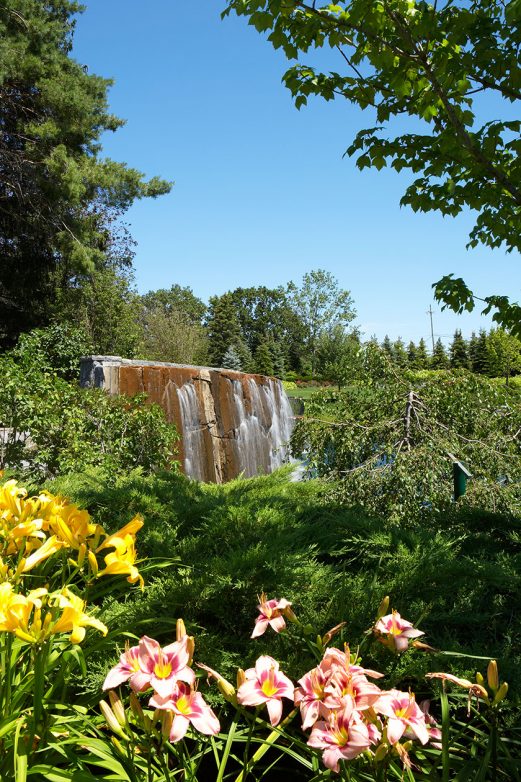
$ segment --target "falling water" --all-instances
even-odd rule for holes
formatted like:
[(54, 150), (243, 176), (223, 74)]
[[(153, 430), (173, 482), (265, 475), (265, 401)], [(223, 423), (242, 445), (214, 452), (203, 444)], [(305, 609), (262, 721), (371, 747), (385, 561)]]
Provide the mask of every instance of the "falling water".
[(180, 406), (182, 425), (183, 446), (185, 455), (184, 464), (184, 471), (186, 475), (197, 480), (204, 480), (205, 451), (203, 429), (200, 416), (196, 391), (194, 385), (189, 382), (177, 389)]
[(228, 461), (234, 463), (234, 474), (243, 474), (247, 477), (270, 473), (290, 458), (289, 444), (293, 423), (291, 406), (280, 381), (270, 378), (260, 383), (253, 377), (242, 379), (230, 379), (231, 389), (229, 416), (233, 427), (227, 431), (222, 431), (222, 421), (214, 421), (211, 426), (204, 424), (204, 414), (194, 386), (189, 382), (178, 389), (182, 423), (182, 433), (185, 457), (184, 470), (189, 477), (199, 480), (208, 480), (208, 473), (204, 463), (207, 456), (203, 433), (205, 429), (211, 431), (212, 437), (217, 437), (226, 443)]

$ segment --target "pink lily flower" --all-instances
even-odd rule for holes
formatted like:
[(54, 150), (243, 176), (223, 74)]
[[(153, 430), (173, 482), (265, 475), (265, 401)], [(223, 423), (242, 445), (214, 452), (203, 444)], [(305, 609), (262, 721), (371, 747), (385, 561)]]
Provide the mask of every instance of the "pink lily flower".
[(327, 648), (324, 653), (323, 658), (320, 664), (322, 667), (331, 669), (338, 667), (351, 673), (359, 673), (372, 678), (381, 678), (385, 675), (373, 670), (364, 668), (359, 665), (351, 663), (350, 649), (347, 645), (344, 651), (339, 650), (338, 648), (332, 647)]
[(142, 674), (135, 674), (135, 682), (141, 691), (150, 685), (161, 697), (168, 697), (174, 690), (175, 686), (179, 680), (183, 681), (191, 685), (195, 680), (195, 675), (192, 669), (188, 667), (191, 655), (189, 647), (188, 636), (184, 636), (182, 639), (162, 648), (157, 641), (145, 636), (140, 639), (139, 648), (139, 661)]
[(128, 680), (132, 689), (136, 691), (140, 691), (141, 687), (139, 686), (140, 678), (136, 679), (136, 675), (142, 673), (139, 658), (139, 647), (137, 646), (130, 648), (127, 642), (125, 652), (121, 654), (119, 663), (109, 671), (103, 685), (103, 690), (111, 689), (117, 687), (124, 682)]
[(381, 714), (388, 717), (387, 730), (387, 737), (390, 744), (396, 744), (408, 728), (423, 745), (429, 741), (429, 733), (425, 719), (425, 715), (416, 703), (414, 694), (406, 693), (396, 690), (391, 690), (382, 696), (378, 704), (378, 709)]
[(318, 721), (314, 727), (307, 743), (312, 747), (324, 750), (322, 757), (325, 766), (335, 772), (339, 773), (339, 761), (353, 759), (370, 747), (372, 741), (366, 724), (360, 719), (355, 710), (352, 702), (346, 701), (343, 710), (329, 714), (328, 721)]
[(372, 707), (376, 705), (383, 692), (374, 684), (368, 681), (364, 674), (338, 669), (332, 673), (332, 675), (325, 689), (326, 695), (324, 703), (330, 709), (336, 709), (341, 708), (342, 704), (347, 697), (352, 698), (356, 710), (361, 711)]
[(157, 709), (171, 711), (173, 715), (172, 724), (169, 735), (170, 741), (174, 743), (184, 738), (190, 724), (199, 732), (208, 735), (217, 735), (220, 730), (220, 722), (212, 710), (204, 700), (202, 695), (183, 682), (178, 682), (170, 695), (165, 698), (155, 693), (149, 701), (149, 705)]
[(325, 687), (328, 681), (328, 677), (319, 665), (307, 673), (298, 681), (299, 687), (295, 688), (294, 693), (294, 703), (300, 707), (302, 722), (302, 729), (305, 730), (313, 726), (319, 717), (327, 718), (329, 714), (329, 709), (324, 705), (325, 691)]
[(256, 706), (266, 703), (270, 719), (271, 725), (276, 726), (280, 721), (282, 714), (282, 697), (294, 700), (294, 684), (280, 671), (278, 662), (268, 655), (258, 657), (254, 668), (246, 669), (245, 674), (245, 681), (239, 688), (237, 692), (237, 699), (241, 705)]
[(413, 627), (412, 623), (402, 618), (398, 612), (393, 610), (391, 614), (383, 617), (376, 623), (375, 630), (381, 634), (389, 637), (385, 639), (380, 639), (384, 643), (390, 646), (400, 653), (408, 649), (409, 639), (418, 637), (424, 635), (423, 631), (418, 630)]
[(254, 629), (251, 638), (257, 637), (263, 634), (269, 625), (275, 632), (279, 633), (285, 629), (286, 625), (284, 617), (294, 616), (291, 607), (292, 603), (283, 598), (279, 600), (275, 599), (268, 600), (266, 594), (262, 593), (259, 599), (258, 609), (260, 613), (256, 620)]

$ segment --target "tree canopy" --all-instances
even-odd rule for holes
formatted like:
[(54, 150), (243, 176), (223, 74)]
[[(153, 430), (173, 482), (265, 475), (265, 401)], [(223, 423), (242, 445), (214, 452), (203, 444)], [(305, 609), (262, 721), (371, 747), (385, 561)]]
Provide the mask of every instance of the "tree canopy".
[[(357, 157), (358, 168), (391, 166), (396, 170), (408, 170), (414, 175), (400, 202), (416, 211), (437, 211), (453, 217), (468, 207), (477, 214), (469, 239), (469, 246), (505, 247), (508, 252), (521, 249), (519, 226), (521, 210), (520, 122), (508, 106), (521, 98), (521, 67), (519, 58), (521, 7), (519, 0), (475, 0), (423, 2), (419, 0), (341, 0), (335, 3), (321, 3), (298, 0), (229, 0), (224, 16), (232, 11), (245, 16), (260, 33), (266, 33), (272, 45), (298, 61), (282, 77), (300, 109), (312, 95), (327, 99), (344, 98), (364, 109), (372, 110), (375, 124), (358, 132), (346, 152)], [(458, 312), (473, 309), (478, 298), (461, 279), (448, 274), (435, 285), (435, 297)], [(484, 296), (485, 309), (503, 326), (521, 334), (521, 308), (503, 295)], [(302, 62), (303, 54), (326, 46), (335, 52), (331, 71), (323, 71)], [(393, 128), (404, 116), (411, 118), (407, 133)]]
[(109, 112), (107, 98), (110, 81), (90, 73), (70, 56), (75, 16), (82, 7), (72, 0), (5, 0), (0, 8), (0, 193), (0, 300), (3, 314), (0, 326), (0, 339), (7, 345), (22, 331), (49, 320), (57, 287), (77, 284), (78, 276), (93, 274), (111, 256), (116, 220), (136, 198), (159, 195), (170, 190), (170, 184), (158, 178), (146, 181), (141, 173), (125, 164), (102, 158), (100, 139), (104, 132), (117, 130), (124, 122)]

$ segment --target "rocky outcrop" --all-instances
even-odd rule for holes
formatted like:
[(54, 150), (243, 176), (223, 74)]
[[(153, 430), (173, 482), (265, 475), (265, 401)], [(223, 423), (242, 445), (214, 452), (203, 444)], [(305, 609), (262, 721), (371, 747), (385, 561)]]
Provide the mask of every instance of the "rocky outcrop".
[(175, 424), (181, 436), (178, 458), (185, 473), (195, 479), (220, 483), (233, 479), (242, 473), (248, 477), (270, 472), (286, 460), (293, 419), (289, 403), (280, 381), (274, 378), (222, 369), (128, 360), (117, 357), (90, 356), (82, 359), (81, 382), (83, 386), (102, 387), (112, 394), (134, 395), (145, 392), (149, 401), (159, 404), (165, 412), (167, 419)]

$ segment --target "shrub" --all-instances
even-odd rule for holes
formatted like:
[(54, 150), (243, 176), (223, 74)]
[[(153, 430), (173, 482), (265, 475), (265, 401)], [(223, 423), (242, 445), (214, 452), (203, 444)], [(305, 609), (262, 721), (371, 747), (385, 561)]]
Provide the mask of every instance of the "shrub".
[(147, 404), (143, 395), (131, 398), (112, 397), (100, 390), (82, 389), (53, 374), (41, 371), (33, 365), (16, 363), (11, 356), (0, 357), (0, 374), (2, 378), (0, 389), (0, 426), (6, 429), (0, 448), (0, 468), (8, 467), (35, 480), (83, 469), (88, 466), (101, 466), (107, 476), (119, 474), (139, 466), (146, 473), (169, 466), (173, 466), (173, 451), (177, 437), (175, 428), (166, 422), (163, 411), (157, 406)]

